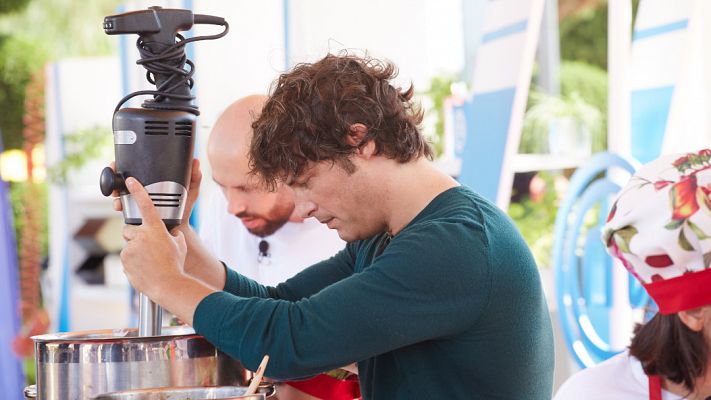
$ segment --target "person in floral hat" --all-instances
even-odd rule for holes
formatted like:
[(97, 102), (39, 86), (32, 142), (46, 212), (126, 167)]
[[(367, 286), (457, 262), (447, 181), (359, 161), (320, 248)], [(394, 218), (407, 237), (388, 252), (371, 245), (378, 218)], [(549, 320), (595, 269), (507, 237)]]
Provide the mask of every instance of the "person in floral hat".
[(557, 393), (555, 400), (574, 399), (648, 399), (652, 400), (687, 399), (707, 399), (711, 396), (711, 268), (711, 149), (705, 149), (698, 152), (662, 157), (642, 167), (631, 179), (612, 206), (602, 237), (609, 253), (620, 260), (622, 264), (642, 285), (658, 306), (659, 312), (647, 322), (637, 326), (629, 349), (596, 366), (580, 372), (567, 381)]

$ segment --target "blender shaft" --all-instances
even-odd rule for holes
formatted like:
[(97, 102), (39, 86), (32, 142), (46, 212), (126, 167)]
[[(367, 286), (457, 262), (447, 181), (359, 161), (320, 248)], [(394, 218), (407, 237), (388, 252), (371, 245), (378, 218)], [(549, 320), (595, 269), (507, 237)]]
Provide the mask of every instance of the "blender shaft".
[(151, 300), (147, 296), (142, 293), (139, 293), (139, 309), (138, 334), (143, 337), (148, 336), (161, 336), (162, 320), (162, 308)]

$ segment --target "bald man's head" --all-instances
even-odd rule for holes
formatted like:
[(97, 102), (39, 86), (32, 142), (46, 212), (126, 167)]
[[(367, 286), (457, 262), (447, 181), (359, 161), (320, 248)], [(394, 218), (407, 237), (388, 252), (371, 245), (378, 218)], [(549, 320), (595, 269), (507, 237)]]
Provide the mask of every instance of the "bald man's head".
[(228, 203), (228, 212), (238, 217), (250, 232), (261, 237), (271, 235), (288, 221), (294, 209), (293, 191), (283, 184), (273, 192), (269, 192), (258, 178), (250, 174), (249, 161), (249, 147), (252, 136), (251, 124), (259, 114), (268, 96), (253, 95), (238, 100), (228, 106), (215, 123), (208, 141), (208, 157), (214, 181), (219, 185)]
[(237, 100), (227, 107), (215, 123), (208, 141), (208, 157), (212, 158), (216, 156), (220, 157), (225, 156), (243, 159), (248, 156), (249, 146), (252, 135), (252, 130), (251, 125), (254, 120), (259, 114), (268, 96), (260, 95), (252, 95)]

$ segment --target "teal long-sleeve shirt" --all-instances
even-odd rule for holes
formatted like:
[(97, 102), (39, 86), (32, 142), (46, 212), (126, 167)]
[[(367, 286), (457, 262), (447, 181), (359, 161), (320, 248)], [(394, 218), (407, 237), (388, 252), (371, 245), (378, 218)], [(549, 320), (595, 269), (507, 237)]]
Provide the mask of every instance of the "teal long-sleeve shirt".
[(535, 262), (520, 234), (505, 214), (496, 207), (465, 187), (456, 187), (441, 193), (402, 230), (388, 242), (386, 234), (348, 244), (345, 249), (329, 259), (310, 267), (276, 287), (265, 287), (229, 269), (224, 291), (211, 294), (200, 302), (194, 314), (194, 329), (223, 351), (240, 360), (253, 371), (266, 353), (271, 358), (265, 375), (279, 379), (298, 379), (357, 362), (363, 399), (550, 399), (552, 394), (553, 356), (552, 329)]

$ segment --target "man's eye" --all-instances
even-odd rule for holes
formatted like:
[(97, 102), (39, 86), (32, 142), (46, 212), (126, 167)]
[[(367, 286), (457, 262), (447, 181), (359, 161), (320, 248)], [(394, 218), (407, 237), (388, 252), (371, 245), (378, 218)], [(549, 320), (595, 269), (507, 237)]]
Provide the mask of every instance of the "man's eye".
[(237, 186), (234, 188), (241, 192), (246, 193), (252, 192), (253, 188), (248, 186), (240, 185), (241, 186)]
[(310, 179), (305, 179), (307, 180), (299, 181), (293, 181), (291, 185), (292, 187), (299, 188), (306, 188), (308, 184)]

